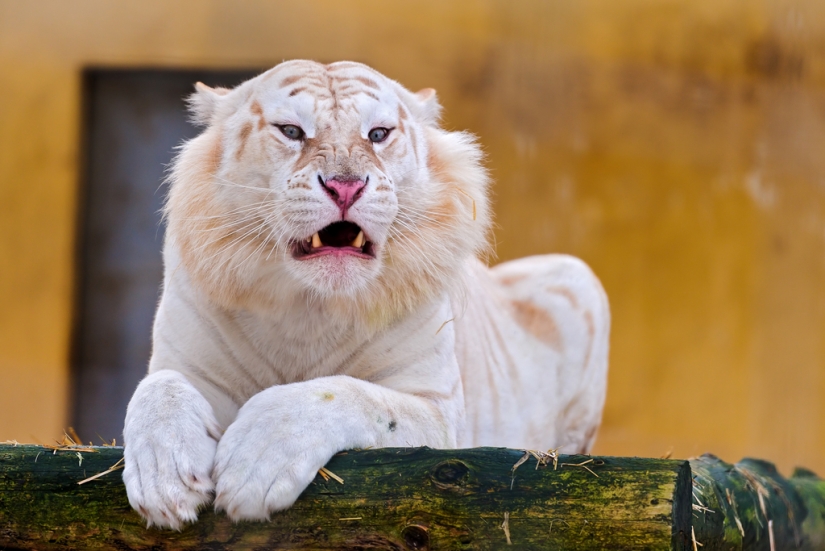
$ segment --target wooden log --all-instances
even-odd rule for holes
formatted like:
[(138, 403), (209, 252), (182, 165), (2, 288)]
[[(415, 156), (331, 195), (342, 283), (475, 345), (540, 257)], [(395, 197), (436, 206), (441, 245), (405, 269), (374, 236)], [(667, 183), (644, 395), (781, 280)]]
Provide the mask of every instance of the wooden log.
[(463, 450), (387, 449), (344, 452), (334, 457), (326, 467), (344, 482), (318, 476), (290, 510), (273, 514), (270, 523), (245, 522), (236, 524), (207, 508), (197, 521), (179, 532), (147, 528), (128, 503), (119, 469), (79, 486), (78, 482), (110, 468), (122, 458), (122, 448), (102, 447), (54, 451), (45, 447), (0, 445), (0, 548), (7, 549), (218, 549), (501, 549), (511, 544), (513, 549), (617, 550), (622, 549), (686, 549), (690, 546), (691, 480), (689, 462), (676, 460), (578, 456), (544, 457), (542, 462), (522, 451), (493, 448)]
[(766, 551), (795, 550), (812, 551), (825, 549), (825, 482), (813, 473), (804, 469), (797, 469), (790, 479), (783, 478), (772, 463), (755, 459), (744, 459), (733, 466), (709, 454), (690, 461), (693, 474), (693, 529), (698, 549), (700, 543), (702, 551), (731, 550)]

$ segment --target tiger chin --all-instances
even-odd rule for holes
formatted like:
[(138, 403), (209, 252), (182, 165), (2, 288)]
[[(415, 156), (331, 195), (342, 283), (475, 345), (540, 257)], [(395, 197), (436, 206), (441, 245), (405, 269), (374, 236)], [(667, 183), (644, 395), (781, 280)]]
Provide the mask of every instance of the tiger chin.
[(272, 512), (288, 508), (334, 454), (350, 448), (430, 446), (436, 448), (491, 446), (588, 452), (599, 426), (606, 390), (609, 308), (600, 282), (583, 262), (565, 255), (535, 256), (488, 267), (480, 259), (487, 253), (490, 228), (489, 180), (478, 144), (469, 133), (444, 131), (439, 125), (440, 105), (432, 88), (413, 93), (365, 65), (290, 60), (230, 90), (197, 84), (189, 103), (192, 120), (205, 130), (183, 145), (173, 165), (165, 211), (164, 282), (153, 330), (153, 349), (148, 371), (129, 403), (124, 427), (125, 483), (130, 503), (151, 525), (179, 529), (210, 502), (234, 520), (267, 519)]

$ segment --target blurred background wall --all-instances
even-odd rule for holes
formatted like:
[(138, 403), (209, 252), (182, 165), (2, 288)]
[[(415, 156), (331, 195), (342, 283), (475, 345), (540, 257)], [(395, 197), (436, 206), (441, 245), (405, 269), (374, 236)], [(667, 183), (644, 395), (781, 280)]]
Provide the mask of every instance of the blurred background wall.
[(255, 69), (293, 58), (362, 60), (413, 89), (436, 87), (445, 108), (444, 125), (450, 129), (469, 129), (481, 137), (495, 181), (498, 261), (535, 253), (564, 252), (583, 257), (603, 280), (613, 307), (611, 370), (605, 418), (595, 452), (606, 454), (688, 456), (709, 450), (731, 461), (748, 454), (776, 461), (783, 470), (800, 463), (825, 473), (825, 36), (825, 4), (819, 0), (789, 2), (742, 0), (469, 0), (390, 3), (381, 0), (292, 2), (207, 0), (116, 2), (100, 0), (0, 1), (0, 440), (51, 442), (72, 420), (71, 350), (78, 314), (76, 294), (84, 125), (83, 68)]

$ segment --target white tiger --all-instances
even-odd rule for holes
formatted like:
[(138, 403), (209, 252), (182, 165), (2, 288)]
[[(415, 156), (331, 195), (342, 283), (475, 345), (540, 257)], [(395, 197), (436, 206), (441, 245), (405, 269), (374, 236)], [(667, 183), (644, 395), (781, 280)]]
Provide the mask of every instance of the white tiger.
[(267, 519), (271, 512), (289, 507), (333, 454), (345, 449), (394, 446), (469, 447), (486, 445), (587, 452), (593, 443), (605, 398), (609, 324), (608, 302), (599, 281), (580, 260), (560, 255), (530, 257), (488, 268), (476, 258), (487, 250), (490, 225), (488, 182), (479, 147), (468, 133), (443, 131), (438, 124), (440, 108), (432, 88), (413, 93), (361, 63), (289, 61), (230, 90), (199, 85), (190, 100), (193, 119), (207, 129), (184, 145), (174, 164), (166, 210), (165, 279), (155, 322), (150, 370), (130, 401), (125, 422), (125, 482), (130, 503), (149, 523), (178, 529), (211, 500), (233, 519)]

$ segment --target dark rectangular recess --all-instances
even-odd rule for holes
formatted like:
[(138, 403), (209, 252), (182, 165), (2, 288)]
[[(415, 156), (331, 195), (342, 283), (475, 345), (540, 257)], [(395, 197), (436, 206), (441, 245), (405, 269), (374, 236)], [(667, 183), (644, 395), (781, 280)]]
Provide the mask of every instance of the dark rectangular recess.
[(146, 372), (151, 350), (151, 328), (161, 286), (163, 269), (161, 255), (164, 231), (160, 212), (166, 191), (163, 180), (177, 146), (200, 131), (188, 122), (184, 99), (194, 90), (193, 83), (200, 81), (212, 86), (233, 86), (261, 72), (247, 70), (89, 69), (84, 72), (84, 101), (83, 170), (79, 211), (76, 308), (72, 352), (72, 425), (85, 442), (116, 439), (120, 442), (126, 407), (133, 391)]

